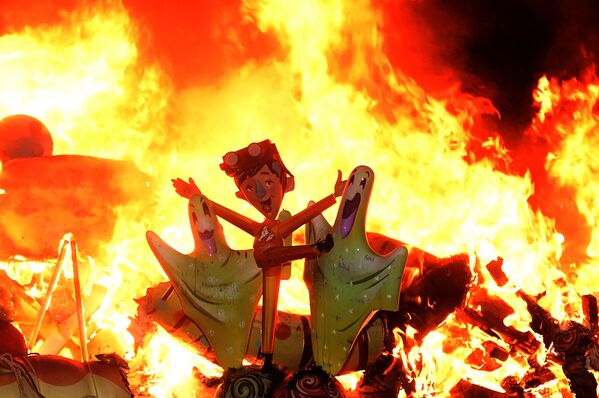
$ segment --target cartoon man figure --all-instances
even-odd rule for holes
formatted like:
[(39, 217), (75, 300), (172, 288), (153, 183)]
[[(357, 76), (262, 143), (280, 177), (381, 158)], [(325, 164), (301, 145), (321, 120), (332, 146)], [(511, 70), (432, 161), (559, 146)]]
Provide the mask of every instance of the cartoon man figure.
[[(332, 249), (333, 241), (331, 234), (312, 245), (284, 246), (284, 239), (291, 235), (293, 231), (305, 224), (331, 206), (336, 202), (336, 197), (341, 196), (345, 185), (340, 171), (334, 187), (334, 193), (311, 205), (297, 214), (283, 221), (277, 220), (284, 194), (294, 189), (294, 178), (282, 161), (275, 144), (266, 140), (226, 154), (220, 167), (229, 176), (234, 178), (235, 183), (239, 190), (235, 195), (248, 202), (264, 215), (265, 219), (261, 224), (214, 202), (212, 204), (217, 215), (255, 237), (254, 244), (254, 254), (257, 265), (263, 269), (262, 345), (261, 354), (264, 358), (264, 370), (273, 369), (272, 357), (274, 349), (274, 333), (282, 265), (296, 259), (312, 259)], [(189, 177), (189, 183), (177, 178), (172, 180), (177, 193), (188, 199), (201, 192), (193, 180)]]

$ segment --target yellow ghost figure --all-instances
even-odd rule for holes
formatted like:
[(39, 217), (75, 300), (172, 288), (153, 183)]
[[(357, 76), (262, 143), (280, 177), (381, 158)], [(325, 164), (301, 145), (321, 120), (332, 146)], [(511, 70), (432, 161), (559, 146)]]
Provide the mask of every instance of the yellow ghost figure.
[(224, 368), (240, 367), (246, 351), (253, 319), (262, 293), (261, 269), (256, 266), (252, 250), (232, 250), (226, 243), (221, 226), (218, 222), (210, 201), (202, 195), (194, 195), (189, 202), (189, 216), (195, 247), (191, 254), (182, 254), (168, 245), (154, 233), (148, 230), (147, 239), (150, 247), (171, 281), (180, 300), (185, 314), (200, 327), (213, 348), (218, 364)]
[(387, 255), (382, 256), (373, 251), (368, 244), (365, 228), (365, 220), (374, 179), (373, 170), (366, 166), (359, 166), (352, 171), (348, 179), (334, 225), (330, 227), (322, 215), (313, 221), (307, 230), (309, 243), (321, 238), (331, 232), (335, 243), (333, 249), (314, 260), (306, 261), (304, 276), (310, 295), (312, 334), (312, 341), (315, 363), (331, 374), (336, 375), (341, 371), (355, 343), (358, 335), (378, 310), (397, 311), (399, 306), (400, 283), (407, 257), (407, 248), (399, 247)]

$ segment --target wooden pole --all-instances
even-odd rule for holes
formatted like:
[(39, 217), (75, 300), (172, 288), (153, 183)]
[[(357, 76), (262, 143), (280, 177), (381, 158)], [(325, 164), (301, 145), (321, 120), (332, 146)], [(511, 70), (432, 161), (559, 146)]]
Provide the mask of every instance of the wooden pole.
[(36, 322), (29, 339), (29, 348), (32, 350), (35, 344), (43, 321), (50, 304), (51, 298), (61, 274), (64, 263), (64, 259), (66, 252), (67, 241), (63, 240), (55, 267), (46, 293), (43, 300)]
[(82, 361), (87, 362), (89, 358), (88, 356), (87, 337), (84, 314), (83, 302), (81, 292), (81, 285), (79, 276), (79, 272), (77, 254), (77, 248), (75, 240), (71, 240), (71, 252), (74, 281), (74, 285), (76, 305), (79, 328), (79, 335)]

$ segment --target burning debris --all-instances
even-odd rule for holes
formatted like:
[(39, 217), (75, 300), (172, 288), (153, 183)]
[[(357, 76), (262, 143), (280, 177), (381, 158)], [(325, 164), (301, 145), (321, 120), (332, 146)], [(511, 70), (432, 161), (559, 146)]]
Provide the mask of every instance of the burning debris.
[(65, 358), (53, 356), (28, 356), (14, 357), (3, 354), (0, 358), (0, 370), (2, 374), (0, 378), (0, 392), (7, 397), (28, 397), (43, 398), (66, 396), (101, 396), (120, 398), (132, 398), (126, 377), (121, 367), (104, 358), (94, 361), (83, 363)]
[(548, 312), (538, 305), (535, 299), (521, 291), (517, 294), (526, 301), (528, 309), (532, 317), (531, 328), (543, 337), (543, 344), (548, 348), (552, 346), (556, 355), (554, 360), (562, 366), (564, 373), (569, 380), (571, 391), (578, 397), (596, 397), (597, 382), (590, 370), (598, 371), (598, 358), (599, 347), (597, 317), (597, 299), (593, 296), (587, 295), (583, 297), (585, 312), (584, 325), (574, 321), (569, 321), (562, 324)]
[[(41, 329), (43, 320), (60, 277), (68, 248), (72, 256), (76, 299), (76, 313), (79, 331), (80, 361), (54, 355), (35, 355), (29, 351), (24, 335), (11, 323), (16, 320), (15, 300), (10, 287), (15, 288), (15, 284), (5, 277), (9, 288), (0, 288), (0, 367), (0, 392), (7, 397), (26, 397), (47, 398), (63, 396), (107, 396), (123, 398), (132, 397), (124, 369), (128, 368), (127, 363), (115, 354), (96, 354), (98, 361), (89, 361), (88, 354), (87, 339), (78, 272), (77, 255), (74, 240), (63, 242), (60, 255), (42, 305), (39, 311), (36, 322), (32, 329), (29, 347), (34, 347)], [(56, 335), (52, 337), (53, 328), (49, 334), (44, 333), (45, 345), (38, 348), (40, 352), (58, 350), (57, 347), (49, 348), (47, 343), (57, 344)], [(57, 325), (62, 328), (58, 341), (64, 345), (72, 336), (64, 329), (69, 329), (64, 320)], [(69, 307), (59, 301), (59, 312), (70, 313)], [(19, 325), (24, 328), (28, 326), (24, 322)]]

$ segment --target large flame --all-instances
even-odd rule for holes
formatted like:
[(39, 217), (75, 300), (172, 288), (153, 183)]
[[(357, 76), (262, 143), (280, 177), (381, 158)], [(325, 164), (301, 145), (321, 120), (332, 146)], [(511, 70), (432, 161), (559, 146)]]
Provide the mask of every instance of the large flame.
[[(218, 84), (197, 86), (176, 92), (167, 73), (158, 65), (139, 58), (137, 41), (139, 31), (120, 2), (110, 2), (91, 8), (86, 6), (66, 16), (58, 26), (29, 27), (20, 32), (0, 37), (0, 74), (11, 78), (0, 80), (0, 116), (26, 112), (42, 120), (53, 134), (57, 154), (72, 153), (134, 161), (138, 168), (153, 178), (156, 193), (138, 208), (120, 207), (112, 241), (97, 256), (84, 258), (94, 281), (110, 290), (91, 319), (91, 329), (113, 331), (104, 348), (122, 353), (131, 361), (132, 379), (139, 394), (160, 397), (188, 397), (201, 389), (199, 381), (192, 377), (194, 366), (211, 377), (220, 373), (161, 330), (146, 338), (145, 345), (135, 350), (128, 327), (137, 307), (134, 298), (144, 295), (146, 288), (166, 279), (146, 245), (143, 232), (152, 228), (183, 251), (191, 249), (184, 203), (170, 187), (170, 178), (193, 176), (207, 197), (259, 220), (258, 212), (235, 198), (235, 186), (217, 167), (223, 153), (266, 138), (276, 142), (288, 167), (296, 176), (296, 190), (285, 198), (284, 206), (294, 213), (332, 192), (338, 168), (346, 174), (358, 164), (368, 164), (377, 174), (367, 227), (440, 256), (469, 253), (473, 268), (501, 256), (509, 283), (500, 288), (482, 266), (480, 281), (490, 294), (501, 295), (516, 311), (507, 321), (519, 330), (528, 330), (529, 316), (524, 303), (514, 294), (521, 289), (530, 294), (546, 293), (540, 303), (558, 319), (578, 319), (580, 294), (598, 293), (599, 279), (593, 271), (599, 254), (599, 186), (596, 180), (599, 142), (596, 103), (599, 92), (597, 77), (563, 83), (543, 77), (535, 94), (540, 109), (533, 127), (538, 134), (552, 137), (555, 144), (545, 166), (555, 183), (574, 187), (579, 212), (585, 216), (593, 231), (584, 264), (566, 264), (576, 271), (565, 275), (559, 263), (564, 241), (553, 220), (528, 205), (535, 186), (530, 175), (509, 174), (502, 165), (510, 158), (497, 135), (479, 126), (480, 116), (497, 112), (488, 101), (461, 93), (457, 84), (441, 94), (430, 95), (413, 80), (391, 66), (382, 49), (381, 14), (367, 1), (247, 1), (241, 11), (262, 30), (275, 34), (286, 52), (284, 57), (259, 64), (250, 62), (222, 77)], [(522, 354), (513, 355), (492, 372), (473, 369), (465, 359), (488, 338), (479, 329), (464, 326), (453, 316), (419, 343), (409, 330), (402, 338), (409, 343), (399, 352), (421, 395), (447, 393), (462, 378), (498, 391), (505, 376), (525, 374), (528, 365)], [(282, 284), (280, 309), (302, 313), (310, 313), (300, 263), (294, 265), (292, 278)], [(225, 224), (225, 233), (232, 247), (250, 248), (252, 239)], [(46, 272), (43, 265), (26, 266), (26, 275), (15, 276), (14, 262), (0, 265), (23, 285), (32, 273)], [(558, 392), (567, 385), (563, 374), (556, 367), (561, 382), (543, 386), (538, 392)], [(355, 379), (345, 377), (346, 385), (355, 386)], [(545, 361), (546, 352), (537, 353), (540, 362)], [(332, 220), (333, 210), (324, 215)]]
[(597, 265), (599, 253), (599, 184), (596, 177), (599, 165), (597, 148), (599, 143), (599, 110), (598, 106), (599, 90), (599, 81), (592, 67), (579, 81), (574, 79), (560, 83), (556, 78), (549, 79), (545, 76), (540, 79), (535, 98), (541, 108), (533, 125), (533, 131), (553, 144), (553, 148), (546, 161), (546, 168), (556, 184), (573, 188), (575, 192), (575, 202), (579, 212), (584, 216), (590, 228), (590, 240), (585, 252), (587, 258), (574, 267), (578, 278), (574, 278), (576, 289), (580, 294), (594, 294), (599, 283), (599, 279), (593, 270)]

